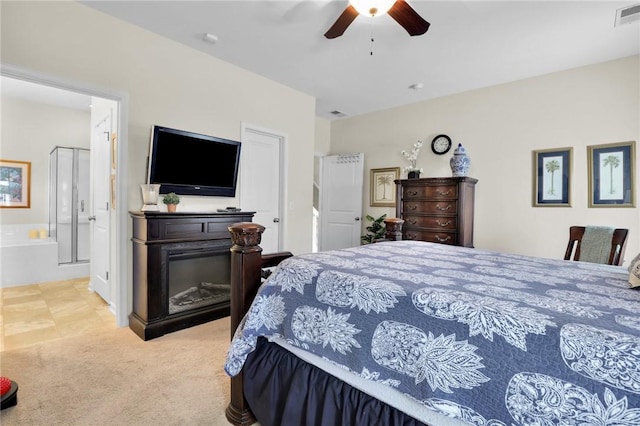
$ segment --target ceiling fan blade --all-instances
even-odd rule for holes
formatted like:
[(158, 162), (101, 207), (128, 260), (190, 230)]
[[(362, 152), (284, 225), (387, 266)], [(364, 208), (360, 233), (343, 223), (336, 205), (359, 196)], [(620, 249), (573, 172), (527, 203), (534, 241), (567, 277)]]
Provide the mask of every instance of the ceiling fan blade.
[(349, 4), (328, 31), (324, 35), (326, 38), (331, 39), (341, 36), (347, 28), (353, 21), (358, 15), (357, 10), (350, 4)]
[(388, 12), (389, 15), (397, 22), (412, 36), (421, 35), (427, 32), (430, 24), (425, 20), (404, 0), (397, 0)]

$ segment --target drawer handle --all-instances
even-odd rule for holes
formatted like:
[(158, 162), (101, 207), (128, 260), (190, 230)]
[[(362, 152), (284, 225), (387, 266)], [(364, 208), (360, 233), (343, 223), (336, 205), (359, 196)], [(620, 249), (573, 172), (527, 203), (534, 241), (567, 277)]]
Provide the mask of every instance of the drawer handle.
[(437, 190), (438, 195), (441, 196), (446, 196), (452, 194), (452, 190), (450, 189), (449, 189), (445, 192), (441, 190)]
[(444, 237), (446, 238), (441, 238), (440, 236), (436, 235), (435, 238), (440, 242), (446, 242), (450, 240), (451, 238), (450, 236)]
[(417, 205), (408, 205), (407, 208), (408, 210), (412, 210), (413, 211), (417, 210)]
[(408, 190), (407, 193), (408, 191), (408, 195), (414, 196), (418, 194), (418, 191), (414, 190)]
[(407, 219), (407, 222), (412, 225), (413, 225), (417, 224), (417, 220), (412, 218), (413, 219)]
[(450, 210), (452, 206), (450, 205), (452, 204), (449, 204), (445, 207), (441, 207), (439, 204), (435, 207), (440, 211), (446, 211)]
[(449, 220), (445, 222), (443, 222), (439, 220), (436, 221), (436, 222), (439, 226), (444, 227), (449, 226), (451, 223), (451, 221)]
[(411, 240), (415, 240), (416, 236), (417, 235), (409, 234), (409, 233), (405, 235), (404, 239)]

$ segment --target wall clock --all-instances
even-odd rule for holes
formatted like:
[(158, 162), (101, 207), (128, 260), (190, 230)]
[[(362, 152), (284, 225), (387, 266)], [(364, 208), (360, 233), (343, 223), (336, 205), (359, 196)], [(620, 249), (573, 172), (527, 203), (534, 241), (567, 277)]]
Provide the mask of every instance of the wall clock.
[(438, 155), (442, 155), (447, 153), (451, 149), (452, 143), (450, 137), (446, 135), (442, 134), (435, 137), (432, 141), (431, 148), (434, 153)]

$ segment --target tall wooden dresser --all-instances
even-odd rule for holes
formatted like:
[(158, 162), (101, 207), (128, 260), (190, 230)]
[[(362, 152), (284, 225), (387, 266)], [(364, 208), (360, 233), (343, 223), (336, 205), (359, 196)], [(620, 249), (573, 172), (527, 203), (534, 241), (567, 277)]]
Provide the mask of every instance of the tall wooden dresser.
[(466, 177), (404, 179), (395, 181), (397, 192), (396, 217), (404, 220), (402, 235), (404, 240), (420, 240), (469, 247), (473, 247), (474, 196), (477, 179)]

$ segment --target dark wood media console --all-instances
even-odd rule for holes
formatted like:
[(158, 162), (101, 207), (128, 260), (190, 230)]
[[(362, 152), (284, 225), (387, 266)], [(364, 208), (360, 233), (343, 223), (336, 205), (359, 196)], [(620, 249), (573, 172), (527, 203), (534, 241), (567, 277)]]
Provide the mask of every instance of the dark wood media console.
[(133, 222), (133, 310), (129, 316), (129, 327), (145, 341), (182, 329), (227, 316), (230, 312), (231, 240), (228, 227), (236, 222), (251, 222), (254, 212), (185, 213), (148, 212), (130, 212)]

